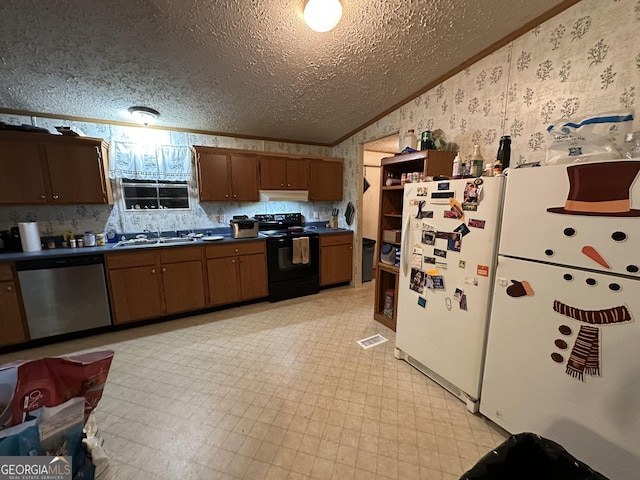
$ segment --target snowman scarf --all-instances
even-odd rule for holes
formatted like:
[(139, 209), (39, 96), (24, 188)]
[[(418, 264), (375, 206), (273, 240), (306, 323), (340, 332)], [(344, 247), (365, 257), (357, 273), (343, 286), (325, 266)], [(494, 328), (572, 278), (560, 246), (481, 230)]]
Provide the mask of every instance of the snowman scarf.
[[(584, 381), (584, 374), (593, 375), (600, 375), (600, 353), (599, 328), (582, 324), (566, 367), (566, 373), (574, 377)], [(609, 309), (588, 311), (575, 308), (564, 304), (556, 300), (553, 306), (554, 311), (582, 322), (594, 325), (602, 325), (626, 322), (632, 320), (629, 310), (624, 306), (613, 307)]]

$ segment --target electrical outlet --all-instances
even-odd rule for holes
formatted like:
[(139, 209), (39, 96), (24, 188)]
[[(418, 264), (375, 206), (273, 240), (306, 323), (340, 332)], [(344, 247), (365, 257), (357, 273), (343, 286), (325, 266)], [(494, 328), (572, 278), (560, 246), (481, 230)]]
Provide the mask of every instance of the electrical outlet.
[(226, 221), (225, 214), (219, 214), (218, 217), (218, 222), (223, 224), (227, 222)]
[(312, 217), (315, 219), (319, 219), (319, 212), (317, 211), (313, 211), (312, 213)]

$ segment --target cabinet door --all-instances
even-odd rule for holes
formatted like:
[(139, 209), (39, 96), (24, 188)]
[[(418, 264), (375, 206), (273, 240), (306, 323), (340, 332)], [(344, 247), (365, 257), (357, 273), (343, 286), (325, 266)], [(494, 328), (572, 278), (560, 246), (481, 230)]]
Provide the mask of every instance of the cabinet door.
[(160, 273), (155, 266), (141, 266), (109, 270), (109, 280), (114, 322), (118, 324), (149, 318), (162, 316), (164, 310), (162, 301), (161, 278)]
[(5, 345), (23, 342), (28, 339), (27, 337), (22, 319), (20, 305), (15, 284), (13, 281), (0, 282), (0, 345)]
[(305, 159), (289, 159), (287, 162), (287, 189), (298, 190), (307, 190), (309, 186), (309, 160)]
[(163, 264), (161, 268), (163, 281), (166, 312), (168, 314), (200, 309), (205, 307), (205, 297), (202, 264), (199, 260), (186, 262)]
[(316, 201), (338, 201), (342, 200), (343, 192), (343, 166), (342, 162), (318, 160), (313, 159), (310, 163), (309, 186), (309, 200)]
[(286, 188), (287, 176), (287, 158), (271, 157), (264, 157), (260, 159), (260, 185), (261, 189), (270, 190), (280, 190)]
[(337, 245), (322, 246), (321, 251), (320, 285), (323, 286), (350, 281), (352, 276), (352, 244), (339, 244)]
[(199, 152), (197, 155), (197, 167), (199, 198), (200, 201), (228, 201), (232, 199), (231, 192), (231, 175), (226, 154), (216, 154)]
[(259, 201), (259, 180), (258, 176), (259, 166), (259, 158), (252, 156), (230, 155), (232, 185), (233, 201)]
[(51, 195), (53, 203), (66, 204), (104, 204), (108, 203), (105, 171), (100, 144), (89, 144), (83, 145), (54, 143), (44, 143), (51, 184)]
[(264, 254), (255, 254), (253, 255), (246, 255), (238, 257), (240, 264), (241, 292), (241, 299), (245, 300), (263, 297), (268, 295), (266, 258)]
[(228, 304), (241, 301), (240, 281), (238, 263), (237, 257), (224, 257), (220, 258), (208, 259), (207, 264), (208, 280), (210, 300), (211, 306)]
[(0, 204), (46, 203), (47, 199), (43, 169), (40, 146), (36, 143), (8, 140), (1, 140), (0, 145)]

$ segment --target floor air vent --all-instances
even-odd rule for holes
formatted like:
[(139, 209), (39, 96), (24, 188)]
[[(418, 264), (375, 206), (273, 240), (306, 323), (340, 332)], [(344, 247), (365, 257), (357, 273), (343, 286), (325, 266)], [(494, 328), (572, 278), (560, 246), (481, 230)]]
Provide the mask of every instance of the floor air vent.
[(355, 342), (363, 348), (367, 349), (388, 341), (389, 340), (379, 334), (377, 334), (370, 337)]

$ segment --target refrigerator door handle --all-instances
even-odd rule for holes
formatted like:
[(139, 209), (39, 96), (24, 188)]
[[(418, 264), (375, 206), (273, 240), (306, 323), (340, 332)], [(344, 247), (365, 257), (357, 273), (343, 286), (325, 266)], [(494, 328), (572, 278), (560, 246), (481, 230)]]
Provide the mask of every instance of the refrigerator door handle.
[(408, 274), (409, 264), (409, 256), (408, 252), (411, 233), (410, 228), (411, 215), (407, 215), (405, 218), (405, 223), (402, 234), (403, 234), (401, 248), (402, 267), (405, 278)]

